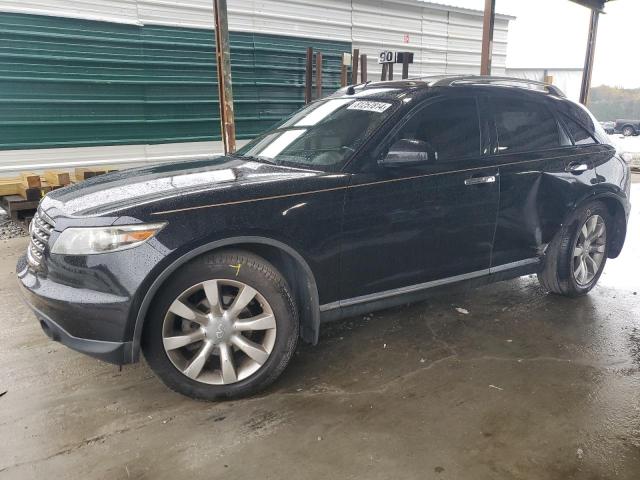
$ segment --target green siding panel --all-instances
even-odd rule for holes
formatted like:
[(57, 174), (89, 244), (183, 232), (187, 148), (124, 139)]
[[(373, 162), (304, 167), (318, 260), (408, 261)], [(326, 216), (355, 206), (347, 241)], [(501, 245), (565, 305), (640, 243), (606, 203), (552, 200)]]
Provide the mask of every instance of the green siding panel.
[[(204, 141), (220, 139), (214, 35), (210, 30), (155, 26), (136, 26), (54, 17), (0, 13), (0, 150), (106, 145)], [(352, 51), (349, 43), (231, 31), (232, 70), (238, 138), (250, 138), (303, 105), (306, 48), (310, 46), (323, 52), (323, 84), (327, 92), (339, 86), (341, 52)]]

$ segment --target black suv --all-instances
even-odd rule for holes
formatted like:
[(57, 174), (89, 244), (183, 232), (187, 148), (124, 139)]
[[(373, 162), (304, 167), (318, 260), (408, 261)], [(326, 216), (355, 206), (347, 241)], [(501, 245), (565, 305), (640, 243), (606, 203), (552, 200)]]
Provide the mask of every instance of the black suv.
[(630, 170), (592, 115), (549, 85), (492, 77), (439, 77), (351, 86), (307, 106), (233, 155), (115, 172), (46, 195), (31, 226), (31, 243), (16, 269), (27, 300), (48, 336), (74, 349), (116, 364), (136, 362), (142, 349), (150, 366), (169, 387), (189, 396), (206, 399), (238, 397), (264, 388), (278, 377), (292, 357), (298, 338), (317, 343), (321, 322), (406, 303), (453, 284), (476, 285), (535, 273), (546, 290), (571, 297), (588, 293), (598, 281), (607, 259), (618, 256), (624, 243), (629, 210)]

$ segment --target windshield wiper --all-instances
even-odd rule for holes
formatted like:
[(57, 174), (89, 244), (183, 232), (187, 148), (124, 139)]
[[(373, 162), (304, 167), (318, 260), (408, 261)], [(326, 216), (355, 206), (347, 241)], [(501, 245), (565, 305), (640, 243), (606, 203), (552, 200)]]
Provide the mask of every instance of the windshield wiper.
[(240, 158), (253, 161), (275, 165), (277, 163), (272, 159), (267, 157), (261, 156), (255, 156), (243, 154), (235, 153), (229, 155), (236, 158)]

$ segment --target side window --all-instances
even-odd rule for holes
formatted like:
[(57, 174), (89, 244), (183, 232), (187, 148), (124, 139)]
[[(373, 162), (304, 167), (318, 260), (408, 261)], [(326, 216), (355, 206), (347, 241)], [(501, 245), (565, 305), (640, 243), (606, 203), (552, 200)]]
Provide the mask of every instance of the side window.
[(479, 121), (476, 102), (475, 98), (466, 97), (438, 101), (419, 110), (406, 122), (394, 136), (389, 146), (396, 141), (405, 139), (412, 140), (421, 140), (427, 144), (437, 162), (445, 162), (480, 155), (480, 134)]
[(525, 100), (506, 98), (494, 98), (491, 102), (493, 106), (498, 140), (498, 153), (505, 153), (533, 151), (557, 147), (561, 145), (560, 136), (557, 121), (548, 108), (542, 104)]
[(562, 119), (570, 133), (576, 145), (582, 145), (595, 144), (597, 143), (593, 137), (589, 134), (585, 128), (581, 126), (575, 121), (569, 117), (563, 115)]

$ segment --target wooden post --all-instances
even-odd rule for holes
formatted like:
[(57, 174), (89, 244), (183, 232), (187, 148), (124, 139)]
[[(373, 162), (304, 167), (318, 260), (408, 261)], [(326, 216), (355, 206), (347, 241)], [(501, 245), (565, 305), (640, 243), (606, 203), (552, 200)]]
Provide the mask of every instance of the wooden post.
[(306, 105), (312, 101), (312, 83), (313, 61), (313, 48), (308, 46), (306, 56), (305, 75), (304, 96)]
[(482, 43), (481, 60), (480, 75), (490, 75), (491, 73), (494, 24), (495, 20), (495, 0), (485, 0)]
[(367, 55), (365, 54), (361, 54), (360, 57), (360, 61), (361, 67), (360, 65), (361, 75), (361, 82), (366, 84), (367, 80)]
[(316, 98), (319, 99), (323, 97), (322, 90), (322, 61), (323, 57), (322, 52), (318, 51), (316, 54)]
[(402, 75), (402, 79), (406, 79), (408, 78), (409, 68), (409, 56), (407, 53), (403, 54)]
[(351, 84), (357, 84), (358, 72), (359, 52), (359, 48), (358, 50), (357, 48), (353, 50), (352, 59), (352, 71)]
[(348, 80), (348, 66), (350, 65), (351, 61), (351, 55), (348, 53), (343, 53), (342, 59), (341, 70), (341, 87), (343, 87), (347, 86)]
[(225, 153), (227, 154), (235, 152), (236, 146), (235, 125), (233, 99), (230, 54), (230, 48), (227, 13), (227, 0), (214, 0), (215, 33), (216, 45), (216, 53), (217, 75), (220, 109), (221, 131)]
[(595, 51), (597, 33), (599, 16), (600, 12), (594, 9), (591, 12), (590, 24), (588, 38), (587, 48), (585, 58), (580, 95), (580, 103), (586, 106), (588, 101), (592, 75)]
[(386, 63), (383, 63), (382, 66), (381, 81), (383, 81), (387, 80), (388, 65), (390, 65)]
[(388, 78), (391, 82), (393, 79), (393, 69), (394, 65), (393, 63), (389, 63), (388, 66)]

